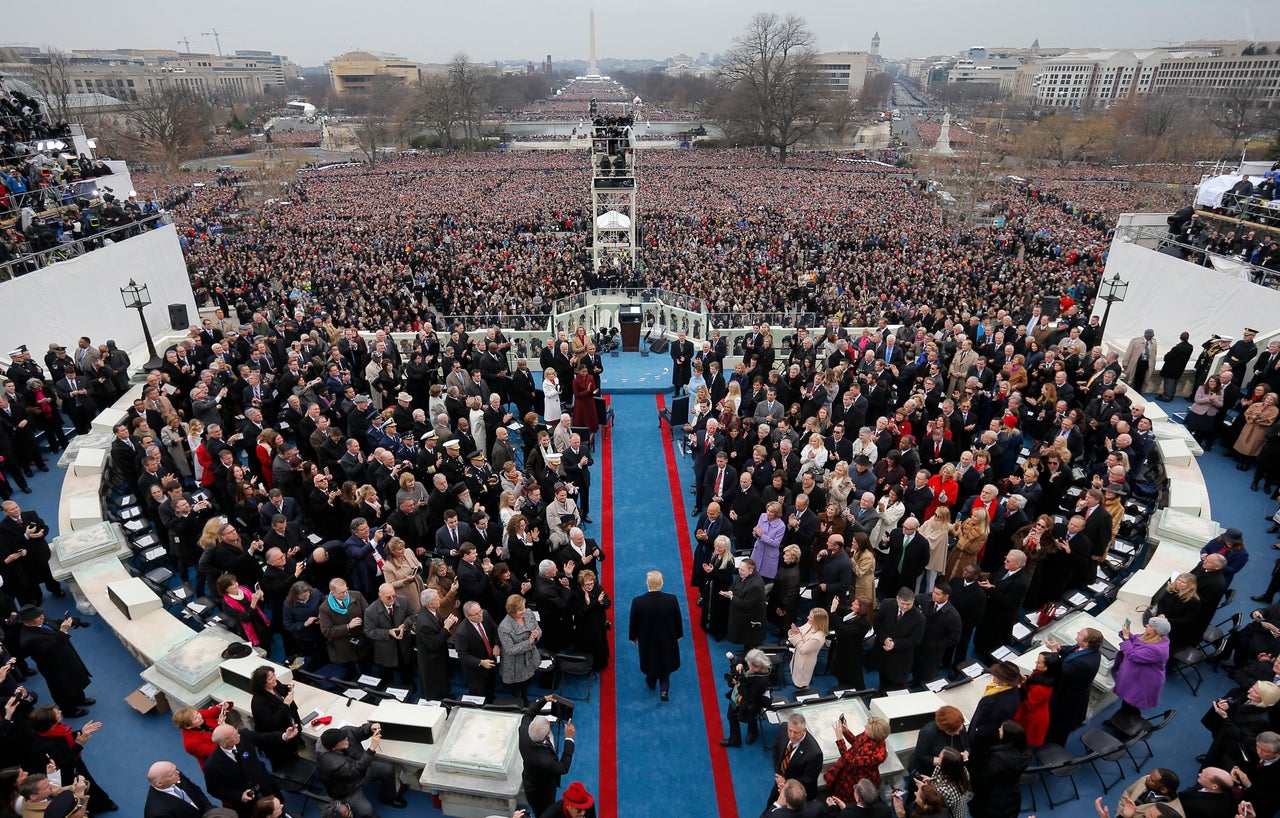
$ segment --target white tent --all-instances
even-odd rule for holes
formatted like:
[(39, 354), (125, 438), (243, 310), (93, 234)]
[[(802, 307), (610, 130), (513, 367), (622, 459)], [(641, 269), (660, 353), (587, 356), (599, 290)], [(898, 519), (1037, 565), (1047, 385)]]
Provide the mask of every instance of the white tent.
[(630, 228), (631, 222), (629, 217), (617, 211), (610, 210), (597, 217), (596, 224), (599, 229), (610, 230), (625, 230)]

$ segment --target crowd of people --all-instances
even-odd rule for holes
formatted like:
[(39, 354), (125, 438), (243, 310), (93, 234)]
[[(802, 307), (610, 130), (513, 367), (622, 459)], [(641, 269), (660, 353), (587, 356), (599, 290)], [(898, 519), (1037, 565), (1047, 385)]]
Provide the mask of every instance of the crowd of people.
[[(245, 230), (208, 232), (210, 222), (241, 203), (237, 186), (205, 186), (174, 207), (193, 278), (219, 309), (165, 353), (112, 442), (110, 480), (139, 496), (182, 582), (214, 601), (223, 625), (304, 669), (351, 676), (370, 672), (428, 698), (508, 695), (528, 701), (521, 753), (551, 749), (554, 765), (526, 767), (526, 793), (538, 815), (571, 763), (572, 732), (555, 751), (528, 693), (543, 655), (579, 654), (598, 672), (609, 665), (608, 599), (597, 573), (610, 545), (588, 537), (601, 359), (589, 335), (554, 333), (540, 349), (541, 384), (497, 326), (475, 334), (431, 322), (434, 314), (516, 316), (543, 300), (577, 293), (586, 254), (581, 170), (572, 156), (488, 154), (397, 158), (378, 167), (311, 173), (293, 188), (291, 207), (263, 209)], [(952, 219), (920, 186), (887, 173), (844, 170), (828, 156), (800, 156), (785, 170), (755, 152), (646, 156), (646, 278), (726, 313), (786, 308), (778, 284), (806, 269), (816, 273), (806, 310), (824, 316), (822, 332), (795, 331), (775, 351), (771, 327), (750, 323), (733, 343), (743, 362), (727, 367), (728, 339), (672, 342), (673, 388), (690, 398), (689, 441), (695, 472), (694, 572), (703, 631), (739, 646), (725, 744), (754, 740), (765, 692), (782, 678), (760, 647), (771, 633), (794, 647), (789, 678), (800, 689), (812, 683), (828, 630), (835, 634), (826, 669), (842, 685), (864, 689), (870, 669), (883, 692), (938, 679), (967, 658), (1009, 644), (1015, 621), (1093, 583), (1122, 527), (1126, 498), (1154, 496), (1144, 465), (1154, 446), (1151, 424), (1118, 380), (1156, 372), (1156, 347), (1139, 344), (1132, 357), (1103, 354), (1089, 308), (1118, 205), (1145, 190), (1089, 185), (1060, 191), (1010, 181), (999, 197), (1002, 226), (976, 229)], [(1029, 763), (1028, 747), (1063, 741), (1084, 723), (1102, 638), (1086, 628), (1071, 645), (1050, 645), (1030, 676), (1003, 662), (966, 731), (948, 712), (916, 755), (916, 785), (901, 813), (1000, 816), (1017, 813), (1006, 792)], [(55, 452), (63, 414), (80, 430), (123, 391), (120, 351), (83, 337), (72, 352), (53, 342), (41, 368), (25, 347), (13, 351), (0, 410), (17, 409), (0, 442), (4, 475), (21, 488), (25, 470), (45, 465), (33, 431)], [(1230, 531), (1205, 547), (1202, 566), (1172, 582), (1143, 628), (1125, 635), (1115, 682), (1125, 715), (1157, 706), (1170, 647), (1195, 639), (1242, 563), (1243, 541)], [(259, 745), (273, 767), (296, 754), (298, 718), (287, 691), (262, 674), (263, 716), (255, 734), (224, 723), (226, 711), (185, 713), (179, 727), (212, 744), (207, 762)], [(376, 779), (387, 804), (402, 800), (394, 781), (357, 747), (378, 732), (368, 725), (322, 736), (331, 793), (357, 815), (371, 814), (362, 786)], [(791, 719), (775, 740), (772, 803), (792, 808), (815, 796), (821, 759), (802, 720)], [(0, 569), (19, 621), (43, 624), (42, 589), (57, 593), (29, 559), (43, 524), (18, 508), (19, 530)], [(871, 723), (861, 735), (838, 729), (845, 744), (830, 807), (871, 807), (879, 798), (870, 774), (885, 737)], [(204, 771), (207, 791), (243, 817), (278, 814), (279, 802), (253, 804), (251, 780)], [(644, 619), (632, 626), (651, 685), (666, 700), (672, 652), (654, 647)], [(1225, 724), (1271, 695), (1256, 685), (1214, 709)], [(87, 679), (61, 696), (69, 717), (85, 715)], [(41, 654), (7, 638), (17, 669)], [(176, 787), (172, 765), (153, 772), (155, 790)], [(386, 332), (415, 330), (406, 349)], [(462, 685), (455, 683), (449, 648), (457, 650)]]
[[(1163, 206), (1167, 193), (1154, 187), (1080, 184), (1063, 193), (1006, 181), (994, 193), (994, 213), (1005, 216), (999, 227), (972, 228), (943, 207), (939, 199), (891, 168), (840, 162), (831, 154), (797, 154), (786, 169), (758, 151), (652, 152), (639, 170), (642, 252), (636, 266), (644, 285), (692, 294), (695, 306), (719, 314), (804, 313), (835, 316), (845, 325), (875, 326), (878, 317), (906, 321), (925, 305), (940, 313), (990, 315), (995, 309), (1024, 310), (1031, 293), (1089, 287), (1104, 262), (1109, 231), (1122, 208)], [(204, 187), (173, 213), (187, 235), (185, 251), (198, 290), (212, 294), (216, 287), (241, 312), (318, 307), (343, 322), (412, 332), (434, 316), (464, 316), (480, 325), (545, 314), (544, 304), (583, 290), (591, 275), (585, 168), (578, 154), (536, 151), (481, 155), (408, 155), (370, 167), (345, 167), (305, 174), (292, 189), (289, 206), (265, 208), (232, 236), (198, 230), (227, 209), (226, 190)], [(431, 193), (429, 208), (419, 206), (424, 190)]]

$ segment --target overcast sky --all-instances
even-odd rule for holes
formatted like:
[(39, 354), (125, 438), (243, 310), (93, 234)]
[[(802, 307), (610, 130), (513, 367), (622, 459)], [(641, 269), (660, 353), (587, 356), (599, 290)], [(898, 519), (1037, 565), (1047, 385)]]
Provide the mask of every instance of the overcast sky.
[(217, 28), (225, 54), (238, 49), (259, 49), (287, 55), (302, 66), (316, 66), (344, 51), (359, 49), (392, 52), (420, 62), (442, 62), (461, 50), (477, 61), (517, 59), (539, 61), (549, 52), (554, 60), (587, 59), (588, 10), (596, 9), (598, 57), (663, 59), (678, 53), (722, 52), (755, 12), (799, 13), (817, 34), (821, 50), (866, 50), (876, 29), (882, 37), (881, 53), (890, 59), (953, 53), (973, 45), (1027, 47), (1037, 37), (1043, 47), (1120, 47), (1141, 49), (1189, 39), (1280, 40), (1280, 3), (1275, 0), (1239, 0), (1207, 6), (1190, 0), (1119, 2), (1115, 0), (901, 0), (876, 4), (849, 0), (653, 0), (611, 4), (581, 0), (361, 0), (220, 0), (213, 2), (138, 0), (59, 0), (55, 10), (38, 3), (8, 3), (0, 45), (53, 45), (63, 48), (180, 48), (178, 40), (189, 38), (192, 52), (215, 52), (213, 37), (201, 35)]

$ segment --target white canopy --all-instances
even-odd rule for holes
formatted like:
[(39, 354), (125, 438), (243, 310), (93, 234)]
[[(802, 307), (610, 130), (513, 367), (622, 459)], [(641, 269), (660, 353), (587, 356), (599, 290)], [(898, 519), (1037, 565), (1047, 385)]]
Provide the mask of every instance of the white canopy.
[(610, 210), (597, 217), (596, 224), (599, 229), (614, 230), (622, 230), (629, 229), (631, 225), (631, 221), (629, 217), (617, 211)]

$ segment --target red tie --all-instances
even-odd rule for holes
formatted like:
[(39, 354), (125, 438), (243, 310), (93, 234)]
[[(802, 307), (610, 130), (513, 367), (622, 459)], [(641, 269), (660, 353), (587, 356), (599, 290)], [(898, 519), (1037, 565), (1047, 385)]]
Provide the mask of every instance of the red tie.
[(722, 494), (722, 490), (724, 474), (724, 469), (719, 469), (715, 487), (714, 496), (719, 496)]
[(712, 437), (709, 435), (707, 435), (704, 440), (704, 451), (708, 451), (712, 442)]
[(491, 659), (493, 655), (493, 650), (489, 639), (482, 625), (478, 624), (475, 626), (481, 637), (486, 649), (486, 655)]

